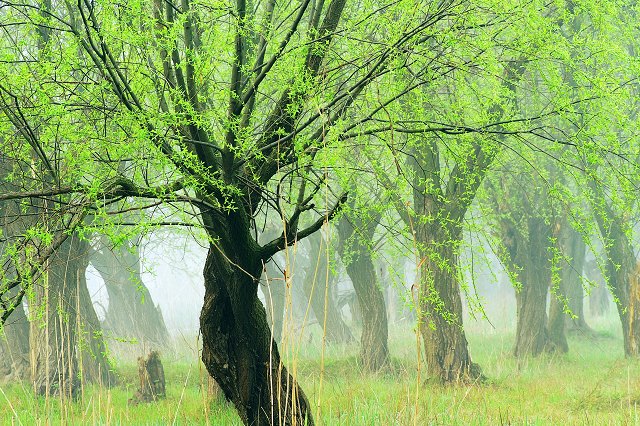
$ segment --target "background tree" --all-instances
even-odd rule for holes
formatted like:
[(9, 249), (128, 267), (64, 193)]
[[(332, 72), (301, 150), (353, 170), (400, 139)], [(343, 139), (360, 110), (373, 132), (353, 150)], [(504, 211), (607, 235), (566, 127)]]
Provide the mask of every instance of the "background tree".
[(103, 328), (117, 339), (135, 339), (157, 349), (163, 347), (168, 343), (169, 335), (163, 317), (150, 294), (141, 277), (141, 262), (138, 244), (135, 240), (131, 239), (120, 242), (118, 246), (113, 247), (106, 238), (100, 238), (95, 246), (90, 250), (90, 262), (96, 269), (104, 281), (109, 300), (109, 304), (103, 322)]
[(386, 366), (389, 362), (387, 309), (384, 296), (374, 262), (375, 245), (374, 236), (382, 216), (381, 212), (369, 211), (362, 207), (358, 209), (352, 209), (341, 217), (337, 225), (339, 240), (338, 250), (354, 287), (362, 318), (362, 329), (360, 345), (360, 359), (363, 366), (366, 370), (377, 371)]
[(549, 290), (552, 286), (553, 246), (558, 230), (554, 228), (554, 213), (547, 186), (548, 176), (544, 170), (527, 170), (526, 166), (511, 157), (507, 162), (517, 165), (507, 170), (495, 183), (487, 181), (496, 218), (495, 228), (501, 243), (501, 249), (497, 253), (516, 286), (517, 317), (516, 340), (514, 348), (514, 355), (520, 357), (531, 355), (535, 356), (545, 351), (559, 350), (566, 352), (568, 347), (564, 330), (564, 318), (561, 318), (560, 327), (555, 327), (553, 337), (550, 329), (554, 324), (548, 324), (547, 307), (547, 298)]
[(305, 294), (308, 298), (311, 308), (319, 325), (324, 331), (327, 343), (348, 343), (354, 340), (352, 333), (343, 318), (333, 297), (333, 290), (336, 285), (335, 256), (328, 243), (326, 237), (319, 233), (308, 238), (308, 263), (305, 269), (304, 281), (302, 285)]

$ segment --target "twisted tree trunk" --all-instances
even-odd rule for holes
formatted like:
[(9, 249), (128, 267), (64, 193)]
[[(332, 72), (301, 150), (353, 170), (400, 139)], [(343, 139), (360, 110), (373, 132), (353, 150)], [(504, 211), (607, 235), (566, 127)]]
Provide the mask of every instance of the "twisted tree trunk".
[(222, 254), (217, 247), (210, 246), (204, 271), (205, 285), (204, 305), (200, 317), (200, 324), (203, 340), (202, 360), (208, 371), (219, 385), (228, 400), (232, 402), (245, 425), (256, 425), (313, 424), (309, 403), (303, 391), (281, 362), (277, 346), (271, 337), (265, 309), (257, 295), (258, 278), (261, 272), (261, 265), (250, 253), (240, 248), (230, 258), (231, 250)]

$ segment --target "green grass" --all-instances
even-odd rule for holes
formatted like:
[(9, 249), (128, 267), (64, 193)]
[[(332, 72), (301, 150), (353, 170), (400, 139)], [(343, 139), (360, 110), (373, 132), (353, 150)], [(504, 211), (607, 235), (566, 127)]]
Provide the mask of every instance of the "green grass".
[[(322, 424), (337, 425), (446, 424), (473, 425), (514, 424), (640, 424), (640, 379), (639, 360), (624, 360), (621, 341), (614, 322), (601, 325), (597, 336), (570, 336), (570, 353), (563, 355), (549, 355), (518, 362), (511, 355), (513, 336), (507, 333), (470, 333), (469, 340), (474, 360), (481, 365), (489, 381), (483, 385), (445, 387), (421, 383), (417, 388), (415, 338), (408, 332), (392, 334), (391, 345), (394, 357), (392, 367), (386, 372), (374, 375), (363, 374), (358, 367), (355, 346), (327, 348), (322, 388), (320, 395), (320, 344), (304, 344), (289, 365), (297, 374), (314, 408), (320, 400)], [(167, 399), (153, 404), (130, 406), (126, 401), (135, 393), (136, 367), (130, 363), (120, 368), (121, 384), (113, 389), (87, 388), (78, 402), (66, 403), (54, 398), (48, 401), (34, 397), (27, 385), (11, 384), (0, 386), (0, 424), (113, 424), (140, 425), (189, 424), (233, 425), (240, 424), (232, 406), (214, 396), (207, 395), (206, 375), (195, 358), (183, 355), (180, 359), (164, 359), (167, 378)]]

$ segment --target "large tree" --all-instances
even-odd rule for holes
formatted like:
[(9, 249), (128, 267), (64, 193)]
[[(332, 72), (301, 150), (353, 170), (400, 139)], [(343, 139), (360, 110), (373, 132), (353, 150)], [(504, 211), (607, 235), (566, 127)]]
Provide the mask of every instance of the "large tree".
[[(265, 264), (277, 252), (319, 230), (334, 215), (346, 198), (333, 183), (329, 169), (346, 157), (336, 158), (334, 149), (348, 140), (367, 142), (373, 135), (382, 143), (372, 149), (391, 153), (391, 160), (411, 185), (413, 202), (407, 217), (421, 259), (420, 322), (430, 374), (444, 382), (477, 378), (479, 372), (470, 358), (462, 326), (457, 261), (465, 215), (479, 185), (504, 143), (493, 136), (530, 134), (550, 112), (522, 114), (513, 109), (514, 98), (524, 91), (518, 87), (533, 56), (539, 63), (548, 51), (541, 52), (551, 33), (541, 5), (497, 2), (413, 1), (373, 2), (367, 8), (344, 0), (252, 3), (244, 0), (214, 5), (188, 1), (114, 2), (103, 0), (82, 0), (53, 4), (8, 3), (2, 14), (6, 21), (0, 89), (5, 107), (2, 130), (12, 126), (23, 133), (39, 167), (61, 170), (31, 191), (41, 197), (65, 195), (65, 208), (54, 226), (50, 220), (39, 241), (44, 248), (26, 263), (34, 271), (62, 244), (90, 211), (95, 219), (88, 227), (106, 232), (122, 217), (107, 210), (104, 205), (124, 198), (137, 210), (163, 202), (181, 212), (189, 226), (200, 225), (207, 233), (210, 248), (204, 268), (205, 294), (200, 320), (203, 343), (202, 361), (246, 424), (313, 423), (309, 401), (282, 363), (256, 290)], [(33, 61), (34, 30), (49, 30), (48, 48), (58, 54)], [(259, 219), (279, 218), (282, 233), (268, 242), (258, 241)], [(20, 293), (4, 308), (3, 319), (20, 303)], [(176, 224), (175, 216), (151, 220), (159, 226)], [(5, 197), (28, 197), (26, 192)], [(399, 146), (398, 135), (407, 135)]]
[[(319, 208), (313, 198), (324, 183), (312, 173), (315, 164), (330, 161), (320, 153), (330, 152), (331, 143), (360, 134), (362, 125), (379, 123), (383, 107), (392, 105), (413, 88), (387, 89), (381, 99), (369, 102), (378, 81), (392, 72), (408, 67), (414, 56), (441, 57), (429, 48), (433, 35), (448, 26), (449, 17), (466, 12), (466, 8), (452, 1), (420, 5), (397, 2), (375, 4), (373, 13), (341, 0), (322, 2), (303, 1), (283, 4), (272, 1), (253, 4), (242, 0), (218, 7), (182, 0), (179, 4), (168, 1), (118, 3), (82, 0), (42, 8), (40, 4), (11, 3), (3, 11), (11, 41), (2, 45), (8, 55), (0, 72), (13, 78), (2, 89), (22, 128), (45, 129), (32, 141), (43, 164), (58, 160), (66, 172), (46, 188), (38, 188), (43, 195), (65, 193), (79, 200), (64, 218), (75, 228), (90, 208), (96, 210), (94, 217), (108, 216), (103, 204), (125, 196), (138, 199), (137, 208), (143, 208), (150, 198), (196, 207), (195, 216), (209, 236), (210, 248), (204, 269), (205, 298), (200, 320), (203, 339), (203, 362), (245, 423), (313, 423), (306, 396), (282, 364), (256, 291), (263, 266), (275, 253), (318, 230), (335, 212), (346, 196), (335, 193)], [(30, 67), (30, 31), (41, 28), (51, 29), (50, 47), (59, 53)], [(282, 235), (259, 245), (255, 218), (268, 213), (281, 218)], [(47, 247), (52, 251), (69, 235), (61, 231)], [(37, 94), (30, 90), (29, 81), (39, 81)], [(26, 48), (11, 43), (19, 38)], [(40, 256), (29, 263), (36, 265), (42, 260)], [(178, 207), (188, 214), (194, 208)]]

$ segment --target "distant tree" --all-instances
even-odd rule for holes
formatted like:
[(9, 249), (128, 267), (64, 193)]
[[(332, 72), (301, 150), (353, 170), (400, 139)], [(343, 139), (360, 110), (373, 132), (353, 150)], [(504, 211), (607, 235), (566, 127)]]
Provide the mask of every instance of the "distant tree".
[(355, 203), (351, 203), (353, 207), (341, 217), (337, 225), (339, 239), (338, 248), (342, 261), (353, 284), (362, 317), (362, 330), (360, 342), (360, 361), (366, 370), (377, 371), (388, 365), (389, 360), (388, 337), (388, 324), (386, 304), (379, 277), (374, 263), (375, 245), (374, 236), (382, 215), (381, 213), (361, 207), (357, 209), (353, 209)]
[(108, 297), (108, 305), (102, 327), (117, 339), (134, 339), (156, 349), (161, 348), (168, 343), (169, 335), (161, 312), (155, 304), (153, 298), (141, 278), (142, 268), (138, 242), (132, 238), (119, 243), (117, 247), (113, 247), (105, 237), (99, 239), (90, 250), (89, 260), (98, 272), (103, 280)]
[(549, 290), (552, 289), (551, 306), (555, 306), (555, 300), (560, 297), (560, 288), (562, 281), (553, 278), (555, 240), (558, 236), (559, 230), (552, 200), (550, 196), (550, 178), (545, 169), (529, 169), (525, 163), (510, 157), (505, 162), (511, 165), (498, 177), (487, 180), (488, 196), (494, 212), (493, 227), (500, 243), (498, 256), (508, 272), (516, 288), (517, 316), (516, 339), (514, 349), (514, 356), (521, 357), (559, 350), (566, 353), (568, 346), (565, 333), (564, 320), (553, 308), (547, 316)]
[(337, 283), (337, 278), (335, 268), (335, 254), (324, 236), (318, 233), (307, 238), (308, 250), (308, 261), (305, 269), (302, 287), (319, 326), (323, 329), (327, 343), (348, 343), (354, 340), (350, 329), (344, 320), (333, 297), (333, 291)]

